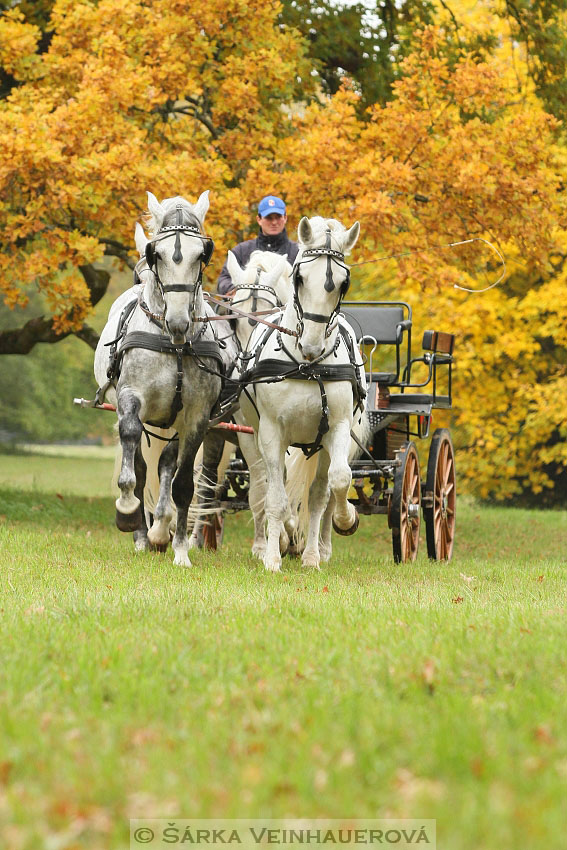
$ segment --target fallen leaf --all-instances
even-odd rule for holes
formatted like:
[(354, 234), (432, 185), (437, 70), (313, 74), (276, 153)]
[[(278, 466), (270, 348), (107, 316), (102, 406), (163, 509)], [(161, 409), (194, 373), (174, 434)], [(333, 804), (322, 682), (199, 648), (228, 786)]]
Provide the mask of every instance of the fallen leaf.
[(8, 782), (13, 766), (13, 762), (7, 760), (0, 762), (0, 784), (5, 786)]
[(434, 689), (435, 663), (434, 659), (427, 659), (422, 669), (421, 674), (423, 681), (430, 693), (433, 693)]
[(551, 744), (555, 743), (551, 728), (548, 724), (541, 724), (536, 727), (534, 731), (534, 735), (537, 741), (544, 744)]
[(476, 778), (482, 778), (485, 772), (485, 765), (483, 760), (479, 757), (474, 757), (471, 762), (471, 771)]
[(465, 599), (461, 596), (458, 596), (452, 599), (452, 601), (453, 603), (458, 604), (463, 602), (464, 600)]

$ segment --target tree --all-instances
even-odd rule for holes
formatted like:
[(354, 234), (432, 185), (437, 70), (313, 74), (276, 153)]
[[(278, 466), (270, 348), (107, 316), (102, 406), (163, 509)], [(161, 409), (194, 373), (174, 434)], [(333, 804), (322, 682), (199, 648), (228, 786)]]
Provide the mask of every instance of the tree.
[(3, 215), (0, 224), (0, 287), (7, 305), (25, 304), (30, 286), (44, 294), (50, 314), (0, 335), (0, 353), (25, 353), (37, 341), (51, 342), (72, 331), (94, 340), (84, 323), (89, 311), (106, 290), (109, 275), (95, 265), (106, 254), (133, 266), (133, 225), (145, 208), (145, 190), (150, 188), (161, 197), (179, 193), (195, 199), (205, 186), (213, 191), (214, 208), (209, 231), (214, 236), (248, 231), (252, 201), (241, 186), (252, 158), (272, 155), (290, 120), (281, 105), (293, 104), (299, 85), (308, 90), (310, 83), (301, 40), (294, 32), (276, 27), (277, 7), (269, 0), (256, 3), (253, 15), (246, 0), (156, 2), (103, 0), (78, 4), (71, 0), (40, 3), (41, 15), (30, 3), (7, 10), (0, 21), (0, 51), (5, 97), (2, 103), (0, 194)]
[[(353, 276), (355, 297), (394, 297), (409, 301), (415, 308), (417, 339), (426, 327), (451, 330), (457, 333), (456, 404), (455, 415), (460, 471), (465, 487), (484, 497), (503, 498), (550, 489), (567, 468), (564, 404), (567, 352), (562, 302), (563, 272), (557, 276), (551, 263), (555, 252), (564, 253), (559, 225), (565, 219), (562, 154), (556, 143), (559, 123), (534, 100), (518, 102), (510, 98), (510, 80), (515, 72), (504, 56), (484, 62), (468, 55), (453, 66), (444, 54), (445, 33), (433, 27), (420, 32), (418, 49), (404, 62), (391, 102), (371, 109), (362, 123), (357, 117), (358, 95), (346, 86), (325, 105), (313, 104), (296, 121), (297, 132), (282, 143), (280, 168), (287, 169), (289, 200), (308, 214), (331, 214), (349, 223), (360, 218), (362, 227), (357, 259), (369, 260), (377, 256), (401, 255), (395, 267), (376, 264), (374, 275)], [(486, 238), (523, 265), (508, 285), (477, 296), (454, 289), (455, 283), (475, 291), (496, 280), (500, 269), (493, 253), (479, 251), (480, 242), (437, 251), (440, 245), (476, 237)], [(267, 163), (257, 162), (256, 180), (265, 186)]]
[[(38, 326), (0, 334), (0, 351), (15, 350), (27, 334), (34, 341), (73, 332), (86, 334), (84, 322), (94, 301), (106, 286), (98, 264), (105, 254), (131, 265), (133, 223), (143, 211), (148, 188), (161, 197), (181, 193), (193, 199), (206, 187), (213, 191), (207, 230), (225, 248), (251, 233), (256, 201), (269, 191), (283, 193), (293, 213), (333, 215), (348, 223), (360, 218), (363, 231), (355, 259), (374, 263), (353, 271), (353, 292), (360, 297), (396, 296), (414, 304), (417, 334), (428, 326), (455, 331), (458, 337), (454, 416), (462, 481), (472, 492), (503, 498), (550, 490), (567, 468), (564, 404), (567, 362), (567, 332), (561, 308), (565, 281), (565, 157), (559, 121), (544, 111), (529, 73), (526, 51), (511, 40), (507, 16), (498, 18), (488, 5), (463, 3), (456, 12), (446, 1), (435, 12), (444, 27), (426, 26), (412, 33), (412, 48), (396, 66), (391, 96), (366, 108), (361, 84), (346, 79), (333, 95), (317, 89), (300, 35), (278, 20), (279, 6), (263, 0), (252, 10), (243, 0), (200, 0), (76, 2), (56, 0), (37, 23), (17, 8), (7, 11), (0, 23), (0, 57), (9, 90), (2, 104), (0, 183), (0, 285), (7, 303), (24, 305), (29, 289), (39, 288), (51, 312)], [(457, 284), (474, 290), (496, 279), (499, 262), (477, 242), (445, 247), (477, 236), (491, 241), (507, 256), (513, 271), (504, 286), (476, 296), (453, 288)]]
[(299, 30), (308, 42), (309, 55), (317, 69), (324, 93), (336, 94), (346, 73), (354, 81), (361, 92), (361, 107), (377, 102), (384, 103), (391, 97), (392, 85), (399, 74), (399, 61), (411, 48), (411, 32), (422, 24), (432, 23), (434, 8), (431, 2), (408, 2), (400, 4), (390, 0), (379, 0), (375, 5), (363, 2), (345, 5), (324, 0), (315, 4), (307, 0), (284, 0), (281, 16), (282, 22)]

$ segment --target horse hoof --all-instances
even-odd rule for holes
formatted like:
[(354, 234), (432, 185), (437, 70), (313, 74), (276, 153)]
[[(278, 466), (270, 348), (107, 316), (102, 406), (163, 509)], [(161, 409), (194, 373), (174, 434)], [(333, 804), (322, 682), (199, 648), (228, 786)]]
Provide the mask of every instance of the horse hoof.
[(346, 529), (342, 529), (337, 526), (333, 516), (332, 520), (332, 525), (335, 532), (341, 535), (345, 536), (349, 536), (353, 534), (357, 531), (359, 524), (359, 515), (355, 508), (355, 519), (353, 524), (350, 528)]
[(320, 559), (318, 555), (314, 553), (306, 556), (304, 552), (302, 559), (302, 566), (307, 568), (311, 568), (316, 570), (320, 570)]
[(168, 543), (163, 544), (159, 543), (151, 544), (150, 542), (149, 547), (149, 551), (155, 553), (163, 553), (167, 552), (168, 547)]
[(115, 519), (117, 528), (123, 532), (133, 532), (139, 529), (142, 525), (142, 512), (139, 505), (134, 512), (130, 514), (124, 514), (117, 509)]

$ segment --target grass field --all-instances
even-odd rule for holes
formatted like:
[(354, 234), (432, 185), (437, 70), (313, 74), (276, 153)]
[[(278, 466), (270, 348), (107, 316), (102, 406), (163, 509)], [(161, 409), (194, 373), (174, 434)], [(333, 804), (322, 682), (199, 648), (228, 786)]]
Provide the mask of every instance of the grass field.
[(453, 850), (521, 848), (552, 850), (564, 846), (567, 773), (567, 728), (566, 623), (567, 513), (485, 508), (460, 500), (456, 551), (451, 564), (430, 563), (422, 553), (413, 565), (393, 565), (385, 518), (364, 519), (355, 538), (336, 539), (333, 560), (320, 572), (305, 572), (298, 561), (285, 561), (282, 575), (270, 575), (248, 554), (252, 533), (247, 513), (229, 517), (223, 550), (215, 555), (197, 551), (191, 571), (173, 567), (171, 556), (133, 555), (131, 540), (113, 529), (113, 503), (108, 493), (113, 459), (93, 453), (90, 458), (31, 455), (0, 455), (0, 551), (3, 576), (0, 605), (0, 846), (15, 850), (129, 847), (128, 818), (308, 817), (437, 819), (437, 847)]

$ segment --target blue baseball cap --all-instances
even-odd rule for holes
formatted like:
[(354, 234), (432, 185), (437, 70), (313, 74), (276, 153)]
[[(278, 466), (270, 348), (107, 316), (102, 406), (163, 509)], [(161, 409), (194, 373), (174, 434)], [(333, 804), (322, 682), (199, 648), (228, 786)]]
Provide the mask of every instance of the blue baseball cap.
[(260, 202), (258, 208), (258, 214), (262, 217), (266, 217), (271, 214), (274, 213), (281, 215), (286, 215), (286, 206), (282, 199), (272, 195), (270, 195), (263, 198)]

